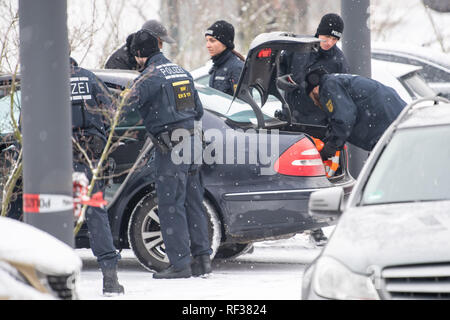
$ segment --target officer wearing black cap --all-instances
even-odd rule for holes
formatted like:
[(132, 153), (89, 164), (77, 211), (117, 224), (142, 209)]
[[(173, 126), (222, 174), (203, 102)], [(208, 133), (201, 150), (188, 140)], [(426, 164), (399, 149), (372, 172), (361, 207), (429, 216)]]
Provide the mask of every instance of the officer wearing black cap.
[(338, 14), (330, 13), (323, 16), (320, 22), (315, 35), (322, 41), (318, 50), (307, 53), (288, 52), (284, 53), (281, 59), (282, 73), (291, 74), (291, 78), (298, 86), (296, 89), (286, 92), (286, 99), (291, 108), (293, 116), (297, 122), (322, 125), (326, 123), (326, 118), (323, 114), (319, 113), (311, 100), (305, 93), (305, 89), (304, 79), (306, 74), (306, 70), (318, 67), (323, 67), (331, 73), (349, 73), (349, 67), (342, 51), (336, 45), (337, 41), (341, 38), (344, 28), (344, 24), (342, 19)]
[(233, 96), (237, 86), (240, 75), (244, 65), (244, 57), (235, 50), (234, 41), (235, 32), (233, 25), (223, 20), (219, 20), (212, 24), (205, 32), (206, 46), (213, 62), (213, 66), (209, 72), (210, 75), (209, 86)]
[[(72, 113), (72, 131), (73, 137), (94, 163), (99, 160), (106, 143), (106, 121), (102, 114), (101, 109), (112, 105), (111, 95), (105, 84), (91, 72), (78, 66), (75, 60), (71, 57), (71, 73), (70, 77)], [(124, 287), (118, 283), (117, 266), (120, 256), (114, 245), (109, 223), (107, 211), (103, 208), (89, 206), (86, 212), (86, 222), (89, 230), (90, 246), (103, 274), (103, 295), (109, 295), (124, 294)], [(73, 164), (73, 171), (85, 173), (88, 179), (92, 179), (92, 172), (81, 150), (74, 145)], [(99, 191), (104, 191), (105, 185), (103, 180), (97, 180), (94, 186), (93, 194)]]
[(336, 151), (342, 149), (346, 141), (367, 151), (371, 151), (388, 126), (395, 120), (406, 104), (400, 97), (395, 90), (375, 80), (356, 75), (344, 74), (329, 74), (324, 68), (316, 68), (307, 73), (305, 80), (307, 84), (306, 92), (311, 98), (316, 106), (327, 118), (329, 126), (329, 133), (325, 140), (325, 145), (321, 152), (322, 158), (326, 159), (334, 155)]
[[(161, 229), (167, 255), (171, 264), (169, 268), (153, 275), (155, 279), (183, 278), (211, 273), (210, 248), (208, 232), (207, 217), (202, 203), (204, 190), (199, 175), (199, 168), (202, 161), (202, 147), (201, 134), (194, 127), (195, 121), (200, 121), (203, 114), (203, 108), (191, 76), (186, 70), (168, 60), (160, 51), (157, 38), (144, 29), (136, 33), (132, 43), (132, 48), (136, 54), (136, 60), (144, 65), (145, 69), (135, 81), (129, 96), (130, 106), (138, 109), (144, 121), (145, 126), (155, 144), (156, 190), (158, 198), (158, 209)], [(182, 152), (184, 161), (180, 163), (173, 159)], [(178, 132), (185, 133), (181, 142), (176, 136)]]
[[(126, 43), (114, 52), (107, 60), (105, 64), (105, 69), (116, 69), (137, 70), (141, 70), (142, 66), (138, 65), (135, 59), (135, 54), (131, 50), (131, 44), (136, 33), (132, 33), (126, 38)], [(158, 39), (158, 45), (161, 50), (164, 42), (172, 44), (176, 41), (169, 36), (167, 31), (165, 27), (159, 22), (155, 20), (149, 20), (143, 24), (142, 29), (145, 29)]]

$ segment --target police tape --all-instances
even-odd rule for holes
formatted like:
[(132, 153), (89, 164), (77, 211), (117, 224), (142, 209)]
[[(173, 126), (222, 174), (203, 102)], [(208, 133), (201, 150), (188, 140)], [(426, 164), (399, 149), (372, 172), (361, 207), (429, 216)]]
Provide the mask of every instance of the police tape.
[(44, 213), (59, 212), (77, 209), (81, 205), (86, 205), (96, 207), (106, 207), (107, 201), (103, 199), (103, 192), (98, 192), (90, 197), (82, 196), (74, 198), (70, 196), (50, 194), (24, 194), (23, 199), (23, 211), (29, 213)]
[(31, 213), (44, 213), (59, 212), (64, 211), (73, 210), (74, 206), (73, 196), (51, 194), (23, 194), (23, 208), (24, 212)]

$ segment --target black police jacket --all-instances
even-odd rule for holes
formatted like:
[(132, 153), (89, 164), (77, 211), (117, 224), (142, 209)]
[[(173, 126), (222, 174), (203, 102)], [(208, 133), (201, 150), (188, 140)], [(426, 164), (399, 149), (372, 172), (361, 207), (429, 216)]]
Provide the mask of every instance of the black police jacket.
[(323, 76), (319, 85), (319, 98), (322, 106), (321, 109), (327, 116), (329, 122), (330, 134), (326, 143), (335, 149), (339, 149), (343, 147), (344, 143), (347, 141), (367, 151), (371, 151), (381, 136), (391, 123), (395, 120), (406, 104), (400, 97), (395, 90), (390, 87), (384, 85), (377, 81), (360, 76), (344, 74), (329, 74)]
[(284, 52), (281, 61), (282, 74), (291, 74), (294, 81), (299, 85), (299, 89), (286, 93), (286, 100), (291, 108), (293, 117), (297, 122), (315, 124), (326, 124), (326, 118), (323, 113), (319, 112), (310, 98), (305, 91), (306, 86), (305, 77), (309, 70), (319, 67), (323, 67), (330, 73), (349, 73), (349, 66), (342, 51), (336, 45), (328, 50), (321, 49), (307, 53), (291, 52)]
[(216, 57), (213, 57), (213, 67), (209, 70), (210, 77), (209, 82), (209, 86), (216, 89), (233, 96), (239, 80), (240, 75), (244, 65), (244, 62), (237, 57), (231, 50), (227, 49)]
[(139, 70), (139, 67), (133, 55), (130, 50), (131, 45), (134, 35), (134, 33), (128, 36), (125, 44), (123, 45), (109, 56), (105, 64), (105, 69), (114, 69), (135, 70)]
[(170, 131), (176, 128), (183, 128), (190, 129), (194, 128), (194, 120), (200, 120), (203, 115), (203, 107), (196, 90), (194, 84), (191, 74), (179, 66), (173, 63), (164, 56), (161, 52), (158, 52), (147, 59), (144, 70), (135, 80), (133, 87), (129, 96), (129, 103), (128, 108), (138, 109), (144, 121), (147, 131), (156, 137), (163, 131)]
[(83, 136), (98, 136), (102, 141), (106, 142), (106, 129), (107, 123), (100, 109), (112, 105), (110, 92), (103, 82), (91, 72), (87, 70), (77, 66), (75, 62), (71, 59), (72, 62), (70, 78), (70, 86), (72, 110), (72, 130), (75, 138), (80, 138)]

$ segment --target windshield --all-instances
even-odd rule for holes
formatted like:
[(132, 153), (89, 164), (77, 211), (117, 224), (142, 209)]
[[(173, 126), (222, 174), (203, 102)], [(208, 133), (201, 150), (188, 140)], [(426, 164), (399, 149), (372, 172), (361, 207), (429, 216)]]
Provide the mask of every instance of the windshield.
[[(8, 87), (0, 87), (0, 134), (5, 134), (14, 132), (10, 111), (11, 107), (11, 97), (10, 93), (11, 87), (7, 86)], [(15, 121), (19, 122), (20, 106), (20, 98), (21, 96), (19, 88), (16, 88), (14, 95), (14, 111)]]
[(403, 202), (428, 201), (450, 199), (450, 171), (447, 166), (450, 158), (450, 149), (447, 144), (450, 139), (450, 125), (441, 126), (414, 128), (402, 129), (397, 132), (384, 150), (370, 176), (363, 191), (362, 200), (363, 205)]
[[(214, 112), (218, 113), (235, 122), (250, 123), (257, 124), (256, 116), (251, 106), (237, 98), (232, 102), (233, 97), (222, 92), (196, 82), (196, 89), (197, 89), (204, 108)], [(263, 114), (266, 121), (273, 119), (269, 115)]]

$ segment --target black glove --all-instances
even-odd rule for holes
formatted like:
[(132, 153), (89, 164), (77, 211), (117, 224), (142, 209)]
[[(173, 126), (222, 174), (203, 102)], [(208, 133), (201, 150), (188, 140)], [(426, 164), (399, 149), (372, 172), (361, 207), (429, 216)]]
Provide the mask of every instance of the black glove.
[(329, 143), (326, 143), (323, 148), (320, 152), (320, 154), (323, 160), (328, 160), (328, 158), (333, 157), (338, 149), (337, 147)]
[(292, 78), (292, 74), (286, 74), (288, 75), (281, 76), (277, 78), (276, 83), (277, 87), (282, 90), (287, 92), (291, 92), (299, 88), (299, 86)]

